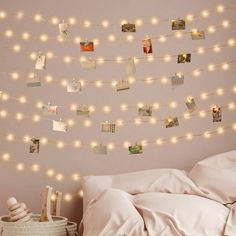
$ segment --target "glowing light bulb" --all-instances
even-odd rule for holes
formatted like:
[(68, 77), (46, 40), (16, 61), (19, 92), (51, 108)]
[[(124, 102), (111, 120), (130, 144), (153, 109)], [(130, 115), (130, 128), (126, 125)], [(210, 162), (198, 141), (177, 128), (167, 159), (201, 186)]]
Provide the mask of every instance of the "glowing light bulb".
[(91, 147), (92, 148), (98, 145), (96, 141), (92, 141), (90, 145)]
[(16, 165), (16, 169), (19, 171), (23, 171), (25, 168), (24, 164), (23, 163), (19, 163)]
[(30, 56), (29, 54), (31, 60), (35, 60), (37, 57), (37, 53), (33, 52), (31, 54), (30, 52)]
[(44, 42), (48, 41), (48, 36), (46, 34), (42, 34), (40, 37), (40, 41)]
[(67, 85), (67, 80), (62, 80), (61, 82), (61, 86), (64, 87), (68, 86)]
[(123, 124), (123, 120), (120, 119), (116, 121), (117, 126), (123, 126), (124, 122)]
[(39, 172), (40, 168), (41, 167), (37, 164), (33, 164), (31, 167), (32, 171), (35, 172)]
[(168, 82), (168, 78), (164, 77), (161, 78), (161, 83), (163, 84), (167, 84)]
[(41, 14), (37, 14), (34, 16), (34, 20), (37, 22), (39, 22), (43, 20), (43, 19)]
[(215, 65), (214, 64), (210, 64), (209, 66), (208, 64), (208, 70), (210, 71), (214, 71), (215, 69)]
[(142, 140), (141, 143), (142, 146), (144, 147), (148, 146), (148, 141), (146, 140)]
[(127, 111), (128, 107), (127, 104), (123, 104), (120, 106), (122, 111)]
[(199, 112), (199, 116), (202, 118), (206, 117), (206, 112), (202, 110), (202, 111)]
[(171, 139), (171, 143), (176, 144), (178, 142), (178, 138), (176, 137), (172, 137)]
[(123, 144), (124, 148), (127, 148), (131, 145), (129, 141), (125, 141)]
[(179, 39), (183, 37), (183, 34), (180, 32), (176, 32), (175, 35), (176, 38)]
[(63, 60), (65, 61), (63, 62), (67, 64), (71, 63), (72, 59), (70, 56), (65, 56)]
[(23, 120), (23, 114), (21, 113), (16, 113), (16, 120), (20, 121)]
[(186, 114), (185, 112), (183, 116), (185, 120), (189, 120), (191, 116), (190, 115), (187, 111)]
[(74, 147), (78, 148), (81, 147), (81, 142), (79, 140), (75, 140), (74, 143)]
[(201, 17), (207, 18), (209, 15), (209, 11), (207, 10), (203, 10), (201, 14), (203, 16)]
[(91, 105), (87, 108), (89, 108), (90, 113), (94, 113), (96, 109), (95, 106)]
[(222, 69), (224, 70), (228, 70), (229, 68), (229, 64), (225, 63), (222, 65)]
[(68, 23), (71, 25), (75, 25), (77, 20), (76, 19), (75, 17), (71, 17), (68, 19)]
[(143, 21), (141, 19), (137, 19), (136, 22), (137, 27), (138, 26), (142, 26), (143, 25)]
[(47, 138), (43, 137), (40, 139), (40, 143), (44, 145), (46, 145), (48, 142)]
[(103, 85), (102, 81), (98, 80), (97, 80), (95, 84), (97, 86), (95, 87), (101, 88)]
[(103, 111), (106, 113), (109, 113), (111, 111), (111, 107), (106, 105), (106, 106), (103, 107)]
[(236, 130), (236, 123), (234, 123), (233, 126), (233, 130)]
[(133, 77), (129, 77), (128, 80), (130, 84), (133, 84), (135, 82), (135, 78)]
[(151, 24), (155, 25), (158, 24), (159, 21), (158, 20), (156, 17), (152, 17), (151, 20)]
[(5, 19), (7, 15), (8, 14), (4, 11), (0, 11), (0, 19)]
[(210, 26), (209, 28), (208, 26), (208, 32), (210, 33), (214, 33), (216, 30), (214, 26)]
[(83, 198), (83, 190), (81, 190), (78, 192), (78, 196), (82, 198)]
[(61, 174), (59, 172), (56, 176), (56, 180), (58, 181), (62, 181), (64, 178), (65, 177)]
[(203, 92), (200, 96), (202, 100), (206, 100), (208, 98), (208, 94), (204, 92), (204, 94)]
[(141, 125), (142, 122), (140, 118), (136, 118), (135, 121), (135, 125)]
[(132, 42), (134, 40), (134, 36), (130, 34), (131, 35), (127, 35), (126, 39), (128, 42)]
[(201, 73), (200, 70), (196, 69), (193, 71), (193, 75), (196, 77), (199, 77)]
[(51, 75), (47, 75), (45, 76), (45, 80), (47, 83), (51, 83), (53, 81), (53, 77)]
[(4, 153), (2, 156), (2, 160), (5, 161), (9, 161), (10, 159), (10, 154), (8, 153)]
[(9, 38), (13, 36), (13, 31), (9, 29), (5, 31), (5, 35), (8, 39)]
[(51, 23), (54, 25), (58, 25), (59, 23), (59, 19), (56, 17), (52, 17), (51, 19)]
[(189, 21), (190, 22), (194, 20), (194, 16), (192, 14), (188, 14), (186, 18), (188, 22)]
[(5, 118), (7, 115), (7, 111), (5, 110), (0, 110), (0, 116), (1, 118)]
[(70, 202), (72, 199), (72, 198), (71, 194), (67, 193), (68, 194), (65, 194), (64, 198), (66, 202)]
[(188, 140), (192, 140), (193, 139), (193, 135), (191, 133), (187, 133), (186, 136), (187, 141)]
[(228, 104), (228, 109), (230, 110), (234, 110), (236, 108), (235, 103), (231, 102)]
[(224, 12), (224, 8), (225, 9), (223, 5), (218, 5), (217, 8), (216, 8), (218, 13), (220, 13)]
[(51, 177), (54, 176), (55, 172), (53, 169), (48, 169), (46, 173), (47, 175), (47, 176)]
[(33, 121), (36, 123), (40, 121), (41, 119), (42, 118), (38, 115), (37, 114), (33, 115)]
[(9, 133), (8, 135), (7, 133), (6, 140), (10, 142), (14, 141), (14, 137), (15, 138), (13, 134)]
[(64, 148), (65, 145), (64, 142), (60, 141), (57, 142), (57, 147), (60, 149)]
[(88, 128), (89, 127), (91, 127), (92, 123), (90, 120), (85, 120), (84, 122), (84, 126)]
[(153, 82), (153, 81), (152, 77), (147, 77), (145, 80), (146, 83), (148, 84), (152, 84)]
[(75, 121), (72, 119), (68, 119), (67, 122), (68, 126), (71, 127), (75, 125)]
[(159, 146), (161, 146), (163, 144), (163, 140), (160, 138), (156, 140), (156, 144)]
[(120, 25), (126, 24), (129, 22), (125, 19), (122, 19), (120, 23), (122, 24)]
[(211, 133), (209, 131), (205, 131), (207, 132), (204, 132), (203, 136), (207, 139), (209, 139), (211, 137)]
[(233, 92), (236, 93), (236, 86), (233, 87)]
[(13, 46), (13, 51), (17, 53), (21, 51), (21, 46), (17, 44)]
[(218, 127), (217, 130), (218, 135), (219, 134), (223, 134), (225, 130), (224, 129), (223, 127)]
[(19, 74), (17, 72), (13, 72), (12, 74), (11, 72), (11, 78), (14, 80), (18, 80), (19, 78)]
[(222, 96), (224, 93), (224, 89), (222, 88), (218, 88), (216, 91), (217, 95)]
[(54, 53), (50, 51), (49, 51), (46, 53), (47, 59), (52, 59), (54, 57)]
[(228, 41), (228, 45), (232, 47), (235, 46), (236, 43), (234, 39), (229, 39)]
[(215, 45), (213, 48), (213, 51), (216, 52), (216, 53), (221, 51), (221, 47), (219, 45)]
[(222, 27), (224, 28), (228, 28), (229, 26), (229, 21), (225, 20), (223, 21), (222, 22)]
[(102, 25), (105, 29), (106, 28), (109, 26), (109, 21), (105, 20), (102, 21)]
[(151, 117), (149, 121), (151, 125), (152, 124), (156, 124), (157, 122), (156, 118), (155, 117)]
[(163, 34), (162, 37), (161, 35), (159, 39), (160, 43), (163, 43), (167, 41), (167, 39)]
[(164, 61), (166, 62), (170, 62), (171, 60), (171, 56), (170, 55), (166, 55), (165, 57), (164, 55)]
[(112, 34), (108, 36), (108, 40), (112, 42), (114, 42), (116, 39), (115, 35)]
[(7, 93), (3, 93), (1, 97), (3, 101), (7, 101), (9, 99), (9, 95)]
[(22, 32), (22, 39), (25, 40), (29, 40), (30, 38), (30, 34), (28, 32), (24, 32), (23, 34)]
[(98, 64), (101, 64), (99, 65), (104, 64), (105, 60), (103, 57), (99, 57), (97, 60)]
[(123, 58), (119, 56), (117, 57), (116, 58), (116, 62), (119, 64), (123, 62)]
[(205, 49), (203, 47), (199, 47), (197, 50), (197, 53), (201, 55), (205, 53)]
[(89, 20), (85, 20), (87, 21), (84, 21), (84, 27), (89, 28), (91, 26), (91, 22)]
[(76, 44), (80, 44), (81, 40), (82, 41), (81, 37), (78, 37), (78, 36), (74, 38), (74, 43)]
[(158, 109), (160, 108), (160, 104), (156, 102), (157, 103), (153, 103), (153, 109), (157, 110)]
[(31, 137), (27, 135), (26, 134), (23, 138), (23, 140), (25, 143), (29, 143), (31, 139)]
[(177, 102), (173, 101), (170, 103), (170, 107), (173, 108), (173, 109), (177, 107)]
[(148, 63), (149, 62), (153, 62), (155, 58), (154, 57), (153, 55), (148, 55), (147, 58)]
[(113, 143), (109, 143), (107, 146), (108, 149), (110, 150), (114, 150), (115, 146)]
[(72, 180), (74, 181), (78, 181), (80, 178), (80, 174), (76, 173), (72, 175)]

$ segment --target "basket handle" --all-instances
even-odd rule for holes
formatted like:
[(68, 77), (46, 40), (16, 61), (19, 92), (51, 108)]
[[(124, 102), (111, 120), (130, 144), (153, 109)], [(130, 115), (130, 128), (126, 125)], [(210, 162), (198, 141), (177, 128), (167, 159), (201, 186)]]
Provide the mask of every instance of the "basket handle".
[(3, 227), (1, 227), (0, 231), (0, 235), (2, 235), (4, 230), (3, 231)]

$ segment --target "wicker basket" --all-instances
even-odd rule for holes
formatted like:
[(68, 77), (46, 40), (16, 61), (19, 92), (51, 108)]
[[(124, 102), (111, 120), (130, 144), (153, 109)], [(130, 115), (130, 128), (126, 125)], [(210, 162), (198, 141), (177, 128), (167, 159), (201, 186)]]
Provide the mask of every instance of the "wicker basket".
[(67, 227), (66, 225), (67, 236), (77, 236), (78, 235), (77, 230), (77, 224), (73, 222), (68, 222)]
[[(32, 217), (33, 221), (31, 222), (26, 223), (18, 222), (9, 222), (9, 218), (8, 216), (4, 216), (0, 218), (0, 236), (66, 236), (68, 235), (67, 225), (68, 221), (67, 218), (61, 217), (54, 217), (53, 215), (53, 222), (41, 222), (39, 221), (40, 217), (39, 215), (32, 215)], [(71, 235), (71, 236), (74, 234), (68, 234)]]

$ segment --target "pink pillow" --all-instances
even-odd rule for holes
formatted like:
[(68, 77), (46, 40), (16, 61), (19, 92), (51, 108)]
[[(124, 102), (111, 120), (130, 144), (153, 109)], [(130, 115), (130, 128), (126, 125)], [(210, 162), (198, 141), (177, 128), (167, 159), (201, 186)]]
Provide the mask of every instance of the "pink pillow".
[(195, 164), (189, 173), (189, 176), (195, 183), (200, 189), (202, 191), (206, 194), (206, 196), (210, 198), (218, 201), (222, 203), (230, 203), (236, 201), (236, 150), (228, 152), (212, 156), (201, 161)]

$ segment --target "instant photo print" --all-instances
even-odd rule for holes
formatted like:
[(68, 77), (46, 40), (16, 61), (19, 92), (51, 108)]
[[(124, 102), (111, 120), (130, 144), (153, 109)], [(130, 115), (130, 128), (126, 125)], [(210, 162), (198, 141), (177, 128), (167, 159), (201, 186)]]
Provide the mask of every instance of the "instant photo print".
[(67, 39), (69, 36), (69, 24), (64, 22), (63, 20), (63, 22), (59, 24), (59, 32), (62, 39)]
[(143, 152), (143, 150), (142, 145), (136, 144), (128, 147), (129, 153), (130, 154), (142, 154)]
[(56, 115), (58, 112), (58, 106), (53, 105), (49, 104), (47, 105), (43, 105), (42, 110), (44, 115)]
[(39, 149), (40, 141), (39, 139), (32, 138), (30, 142), (30, 148), (29, 152), (32, 153), (39, 153)]
[(136, 68), (134, 58), (129, 58), (126, 65), (126, 71), (128, 76), (133, 76), (136, 72)]
[(175, 19), (177, 20), (172, 20), (172, 30), (185, 30), (185, 21), (182, 19)]
[(113, 133), (115, 132), (115, 124), (114, 123), (104, 122), (106, 123), (102, 123), (102, 127), (101, 130), (102, 132)]
[(217, 106), (213, 107), (212, 110), (213, 122), (221, 122), (222, 119), (221, 114), (221, 108)]
[(96, 60), (95, 60), (91, 58), (85, 58), (87, 59), (81, 62), (81, 66), (83, 70), (95, 70), (96, 68)]
[(87, 41), (83, 42), (80, 42), (80, 51), (83, 52), (93, 52), (94, 50), (94, 43), (91, 41)]
[(128, 80), (120, 80), (122, 81), (118, 81), (116, 85), (116, 89), (117, 91), (121, 91), (130, 89), (130, 85)]
[(192, 40), (201, 40), (205, 39), (205, 32), (204, 31), (196, 30), (191, 32), (191, 36)]
[(41, 81), (39, 76), (35, 73), (34, 73), (28, 77), (27, 82), (27, 87), (40, 87), (41, 85)]
[(82, 116), (89, 117), (90, 115), (90, 111), (88, 107), (84, 105), (79, 105), (77, 108), (76, 113), (78, 116)]
[(171, 77), (171, 83), (172, 87), (176, 88), (175, 87), (185, 84), (184, 83), (184, 75), (179, 73), (176, 73), (175, 75)]
[(179, 122), (177, 117), (169, 117), (165, 120), (165, 124), (166, 128), (169, 128), (179, 126)]
[(37, 54), (37, 56), (35, 65), (35, 69), (38, 70), (44, 70), (46, 67), (46, 55), (40, 52)]
[(149, 54), (153, 53), (152, 47), (152, 43), (151, 38), (146, 38), (142, 40), (143, 46), (143, 51), (145, 54)]
[(67, 124), (65, 122), (61, 121), (57, 121), (53, 120), (53, 131), (66, 132), (67, 132), (68, 128)]
[(141, 116), (152, 116), (152, 107), (150, 106), (145, 105), (145, 106), (138, 108), (138, 115)]
[(122, 28), (122, 32), (136, 33), (134, 32), (136, 32), (136, 28), (135, 24), (127, 23), (128, 24), (123, 24), (121, 28)]
[(93, 153), (95, 154), (102, 155), (106, 155), (107, 153), (107, 146), (105, 146), (101, 144), (99, 145), (97, 145), (93, 147)]
[(67, 85), (67, 92), (72, 93), (78, 92), (82, 90), (82, 87), (80, 81), (73, 79), (73, 80), (68, 82)]
[(188, 97), (186, 102), (186, 106), (187, 106), (189, 112), (191, 113), (195, 111), (196, 109), (196, 105), (195, 101), (193, 97)]
[(180, 63), (190, 63), (191, 61), (191, 54), (189, 53), (185, 54), (179, 54), (178, 57), (177, 62)]

